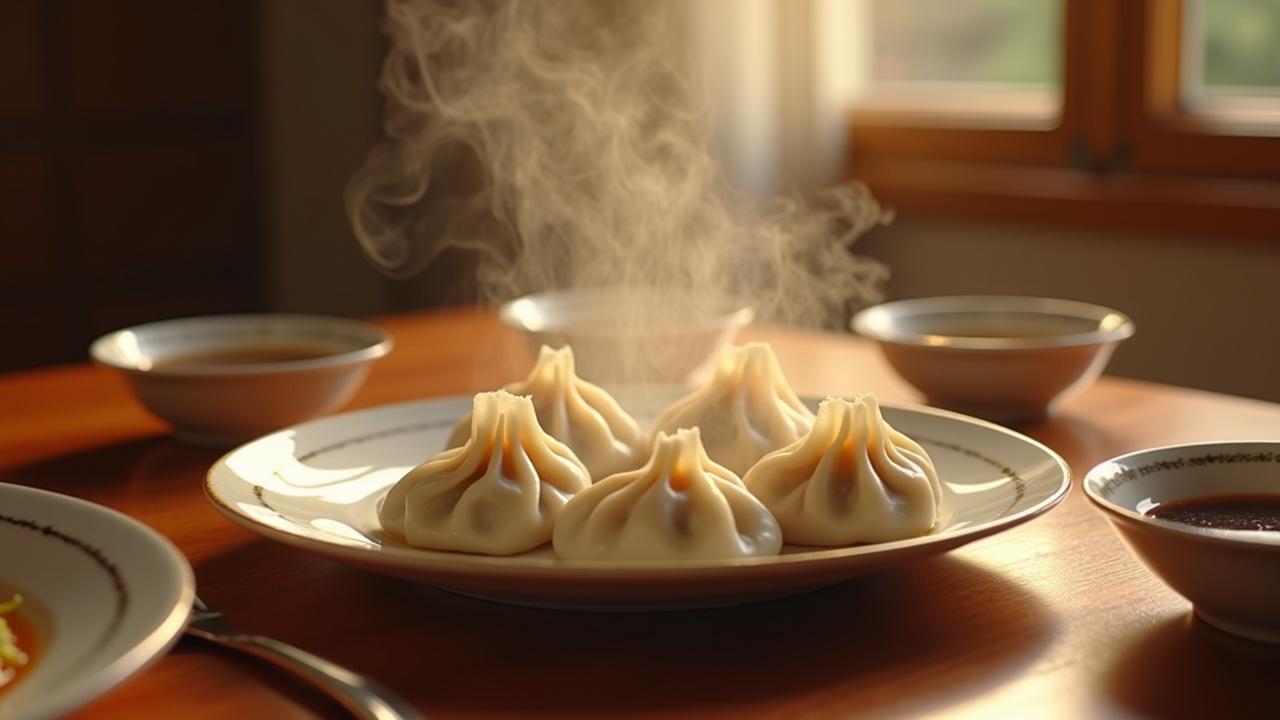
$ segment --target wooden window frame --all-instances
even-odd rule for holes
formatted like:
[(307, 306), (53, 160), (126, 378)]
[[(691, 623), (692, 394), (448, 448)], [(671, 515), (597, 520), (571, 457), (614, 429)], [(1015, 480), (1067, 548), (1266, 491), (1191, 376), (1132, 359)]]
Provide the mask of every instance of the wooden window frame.
[(1132, 231), (1264, 238), (1280, 236), (1280, 136), (1256, 133), (1257, 128), (1224, 123), (1181, 107), (1181, 0), (1064, 0), (1063, 106), (1057, 123), (1047, 127), (974, 127), (971, 118), (949, 123), (944, 116), (855, 109), (850, 120), (849, 176), (864, 181), (887, 203), (912, 214), (1052, 223)]
[(1120, 4), (1124, 24), (1141, 41), (1128, 46), (1121, 67), (1128, 69), (1127, 85), (1134, 90), (1125, 95), (1126, 106), (1124, 116), (1128, 123), (1127, 137), (1132, 138), (1132, 166), (1140, 171), (1236, 177), (1280, 178), (1280, 117), (1276, 118), (1277, 124), (1267, 128), (1227, 121), (1184, 108), (1182, 100), (1182, 41), (1183, 3), (1178, 0), (1145, 0)]

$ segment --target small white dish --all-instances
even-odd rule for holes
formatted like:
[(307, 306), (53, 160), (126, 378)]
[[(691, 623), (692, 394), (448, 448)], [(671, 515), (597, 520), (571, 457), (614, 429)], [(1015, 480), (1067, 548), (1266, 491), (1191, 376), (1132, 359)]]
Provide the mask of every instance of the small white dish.
[(176, 437), (198, 444), (228, 446), (333, 411), (348, 401), (366, 378), (373, 362), (390, 351), (394, 343), (385, 331), (367, 323), (347, 319), (301, 315), (267, 314), (194, 317), (145, 324), (110, 333), (96, 340), (89, 350), (94, 361), (122, 372), (144, 407), (173, 426)]
[(940, 525), (931, 535), (895, 542), (838, 548), (785, 547), (781, 556), (689, 563), (615, 563), (559, 560), (548, 545), (521, 555), (497, 557), (415, 549), (382, 532), (376, 508), (391, 484), (443, 446), (457, 419), (472, 408), (470, 396), (399, 404), (318, 420), (261, 438), (224, 455), (209, 472), (205, 490), (215, 507), (232, 521), (265, 537), (384, 573), (419, 580), (460, 593), (518, 604), (594, 610), (663, 609), (730, 605), (813, 590), (920, 557), (941, 553), (1029, 520), (1057, 504), (1069, 492), (1069, 468), (1059, 456), (1036, 441), (987, 422), (928, 408), (884, 407), (885, 417), (893, 426), (917, 440), (931, 453), (944, 487)]
[(1124, 314), (1103, 306), (1050, 298), (1011, 296), (947, 296), (896, 301), (868, 308), (853, 316), (850, 327), (860, 335), (875, 340), (891, 366), (932, 404), (1004, 423), (1026, 423), (1052, 414), (1063, 400), (1087, 387), (1101, 374), (1118, 343), (1134, 334), (1134, 323)]
[(1220, 442), (1174, 446), (1134, 452), (1099, 464), (1084, 477), (1083, 486), (1087, 497), (1102, 512), (1122, 539), (1156, 576), (1193, 603), (1195, 613), (1205, 622), (1227, 632), (1265, 642), (1280, 643), (1280, 532), (1213, 529), (1157, 518), (1147, 513), (1164, 503), (1233, 495), (1265, 495), (1280, 498), (1280, 441)]
[(63, 495), (16, 485), (0, 484), (0, 596), (7, 601), (15, 592), (23, 594), (23, 604), (17, 612), (36, 630), (36, 649), (32, 668), (0, 697), (0, 720), (59, 717), (87, 703), (141, 670), (167, 651), (185, 628), (194, 595), (194, 580), (191, 568), (179, 550), (153, 530), (116, 511)]
[(519, 298), (500, 307), (499, 316), (505, 324), (524, 333), (535, 353), (542, 344), (554, 347), (573, 346), (579, 376), (601, 384), (678, 383), (696, 382), (713, 364), (722, 349), (755, 317), (752, 308), (726, 308), (714, 301), (698, 299), (683, 291), (648, 288), (630, 289), (578, 288), (551, 291)]

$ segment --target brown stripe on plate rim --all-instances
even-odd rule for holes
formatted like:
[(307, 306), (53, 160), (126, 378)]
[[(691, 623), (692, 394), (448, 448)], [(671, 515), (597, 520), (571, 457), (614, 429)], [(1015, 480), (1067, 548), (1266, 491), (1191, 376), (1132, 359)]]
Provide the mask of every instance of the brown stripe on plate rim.
[(1013, 500), (1000, 516), (1007, 515), (1025, 497), (1026, 489), (1026, 481), (1021, 475), (1004, 463), (987, 456), (976, 450), (950, 442), (919, 436), (911, 436), (915, 441), (933, 445), (974, 458), (994, 468), (1008, 479), (1013, 482), (1015, 495)]
[(102, 550), (81, 539), (72, 536), (48, 524), (42, 524), (31, 520), (0, 514), (0, 521), (16, 527), (38, 533), (62, 542), (83, 553), (108, 575), (116, 595), (116, 609), (107, 632), (99, 642), (99, 646), (106, 642), (119, 630), (130, 602), (130, 593), (116, 564), (106, 557)]
[[(375, 432), (343, 439), (295, 456), (297, 462), (302, 463), (328, 453), (369, 442), (399, 435), (438, 429), (455, 425), (457, 420), (440, 418), (436, 420), (388, 428)], [(229, 513), (240, 514), (218, 495), (212, 484), (212, 468), (205, 478), (205, 494), (216, 504)], [(254, 498), (260, 506), (273, 513), (282, 520), (296, 524), (293, 520), (282, 514), (268, 503), (264, 496), (266, 489), (257, 483), (252, 485)], [(272, 470), (271, 474), (286, 483), (280, 467)]]
[[(443, 419), (388, 428), (375, 432), (344, 439), (309, 451), (294, 457), (297, 462), (304, 462), (331, 452), (397, 435), (433, 430), (455, 425), (457, 420)], [(1008, 507), (1000, 515), (1005, 515), (1024, 499), (1026, 491), (1026, 481), (1020, 474), (1007, 465), (976, 450), (950, 442), (914, 435), (914, 440), (936, 446), (974, 458), (994, 468), (1014, 484), (1014, 498)], [(264, 496), (265, 488), (255, 483), (253, 490), (255, 498), (261, 506), (285, 520), (289, 520), (268, 504)], [(205, 485), (209, 495), (223, 508), (231, 510), (214, 492), (207, 475)], [(272, 474), (284, 481), (280, 468), (272, 470)]]

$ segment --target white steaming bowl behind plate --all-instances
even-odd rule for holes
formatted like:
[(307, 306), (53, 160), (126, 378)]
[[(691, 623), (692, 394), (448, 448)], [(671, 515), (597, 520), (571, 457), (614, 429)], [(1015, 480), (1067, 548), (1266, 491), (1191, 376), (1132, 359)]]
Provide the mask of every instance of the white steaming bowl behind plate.
[(541, 345), (573, 347), (579, 376), (605, 385), (621, 381), (634, 382), (686, 383), (696, 379), (713, 364), (722, 349), (733, 340), (737, 332), (752, 321), (755, 313), (748, 307), (726, 308), (713, 303), (697, 302), (686, 293), (661, 289), (630, 290), (603, 288), (580, 288), (552, 291), (521, 297), (502, 306), (499, 313), (504, 324), (522, 331), (535, 351)]

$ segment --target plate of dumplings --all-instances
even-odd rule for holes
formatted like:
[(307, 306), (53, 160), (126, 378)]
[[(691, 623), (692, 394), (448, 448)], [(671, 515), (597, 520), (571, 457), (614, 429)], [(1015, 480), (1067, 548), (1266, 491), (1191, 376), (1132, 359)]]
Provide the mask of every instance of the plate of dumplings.
[(706, 383), (692, 390), (640, 388), (624, 402), (576, 375), (572, 348), (542, 348), (529, 377), (486, 393), (402, 403), (325, 418), (267, 435), (227, 454), (209, 471), (205, 491), (216, 508), (233, 521), (265, 537), (377, 571), (425, 582), (453, 592), (516, 604), (592, 610), (650, 610), (734, 605), (818, 589), (917, 558), (937, 554), (1025, 522), (1062, 501), (1070, 486), (1069, 468), (1058, 454), (1029, 438), (992, 423), (933, 408), (881, 405), (874, 396), (798, 398), (767, 343), (726, 348)]

